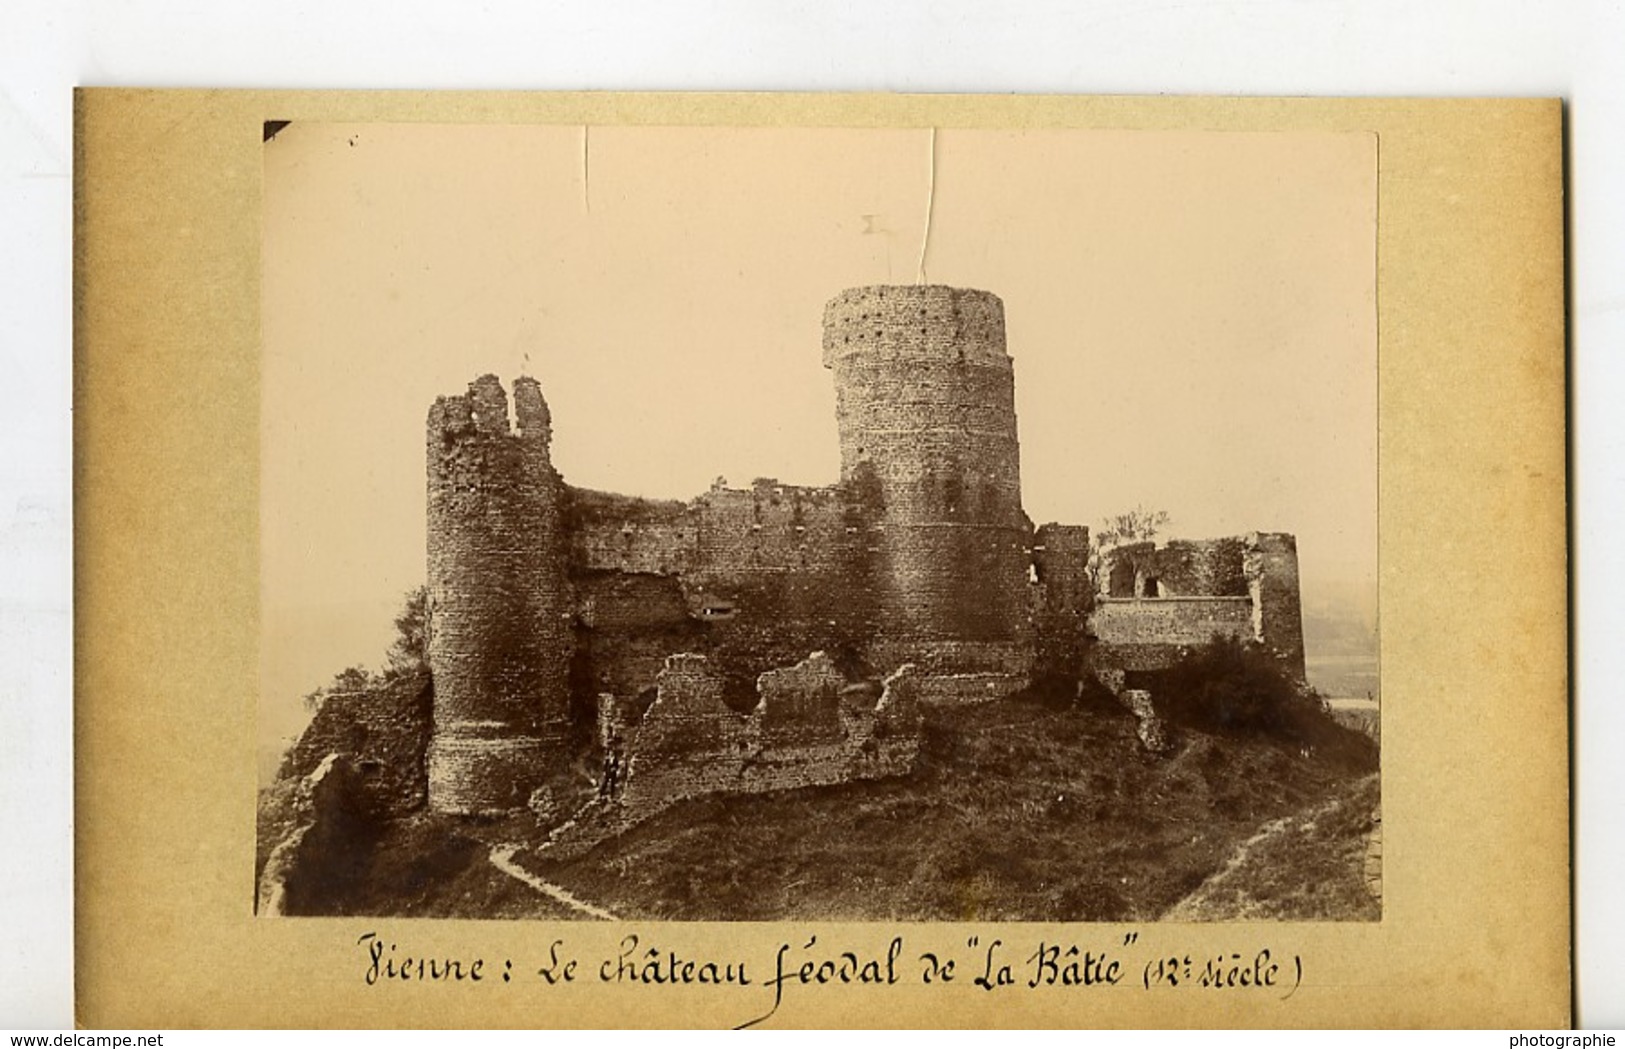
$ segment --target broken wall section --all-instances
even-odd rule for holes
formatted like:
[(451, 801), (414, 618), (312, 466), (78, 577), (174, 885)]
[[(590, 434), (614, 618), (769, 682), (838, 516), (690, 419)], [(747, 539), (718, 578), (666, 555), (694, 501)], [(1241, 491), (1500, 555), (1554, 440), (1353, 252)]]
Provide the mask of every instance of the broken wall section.
[(815, 652), (801, 663), (763, 673), (758, 680), (759, 703), (748, 715), (735, 712), (722, 701), (723, 678), (705, 657), (686, 653), (670, 657), (658, 678), (658, 695), (638, 725), (628, 728), (624, 745), (625, 777), (617, 798), (630, 820), (643, 819), (679, 800), (715, 793), (760, 793), (908, 774), (914, 766), (920, 747), (920, 717), (914, 693), (912, 668), (904, 667), (885, 681), (877, 697), (874, 686), (850, 682), (826, 653)]
[(423, 808), (427, 795), (426, 757), (432, 721), (433, 688), (425, 671), (388, 678), (361, 689), (326, 693), (309, 725), (284, 758), (277, 777), (279, 782), (303, 778), (311, 774), (328, 755), (337, 755), (350, 771), (349, 787), (354, 796), (352, 808), (373, 819), (384, 819), (406, 815)]
[(1094, 606), (1093, 578), (1090, 568), (1089, 529), (1085, 526), (1050, 523), (1036, 529), (1032, 549), (1033, 577), (1036, 585), (1033, 604), (1034, 645), (1033, 673), (1035, 680), (1052, 679), (1071, 680), (1079, 675), (1085, 650), (1089, 614)]
[[(754, 705), (756, 676), (766, 667), (786, 665), (812, 649), (829, 651), (841, 666), (855, 671), (864, 661), (876, 624), (872, 579), (878, 527), (876, 513), (859, 485), (803, 487), (760, 477), (747, 488), (733, 489), (720, 482), (688, 503), (658, 501), (594, 491), (573, 489), (571, 573), (581, 600), (580, 641), (588, 681), (576, 681), (577, 694), (628, 696), (652, 686), (662, 658), (673, 652), (704, 653), (728, 680), (728, 703), (742, 712)], [(623, 595), (642, 594), (630, 604)]]
[(1234, 636), (1263, 647), (1294, 681), (1306, 681), (1295, 538), (1287, 533), (1256, 533), (1210, 540), (1173, 540), (1161, 547), (1149, 542), (1125, 545), (1102, 553), (1098, 573), (1099, 591), (1088, 624), (1093, 643), (1087, 659), (1096, 677), (1120, 689), (1122, 672), (1166, 669), (1188, 651), (1221, 636)]

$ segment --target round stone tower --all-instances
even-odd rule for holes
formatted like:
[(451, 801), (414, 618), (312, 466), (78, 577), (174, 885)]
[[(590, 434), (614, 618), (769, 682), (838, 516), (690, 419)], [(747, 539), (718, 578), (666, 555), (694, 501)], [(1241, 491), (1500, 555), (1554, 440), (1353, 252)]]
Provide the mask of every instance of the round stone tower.
[(521, 377), (513, 384), (517, 428), (510, 425), (507, 396), (496, 376), (485, 375), (471, 384), (466, 395), (437, 398), (427, 424), (429, 657), (434, 687), (434, 726), (428, 756), (429, 803), (437, 812), (486, 813), (523, 808), (532, 791), (562, 766), (568, 725), (572, 604), (567, 575), (566, 486), (550, 461), (551, 418), (536, 380)]
[(874, 286), (847, 290), (826, 304), (822, 361), (834, 371), (843, 481), (878, 488), (883, 531), (877, 534), (881, 642), (946, 670), (991, 669), (1008, 661), (1027, 624), (1031, 524), (1022, 510), (1012, 361), (1006, 352), (1003, 305), (993, 293), (940, 286)]

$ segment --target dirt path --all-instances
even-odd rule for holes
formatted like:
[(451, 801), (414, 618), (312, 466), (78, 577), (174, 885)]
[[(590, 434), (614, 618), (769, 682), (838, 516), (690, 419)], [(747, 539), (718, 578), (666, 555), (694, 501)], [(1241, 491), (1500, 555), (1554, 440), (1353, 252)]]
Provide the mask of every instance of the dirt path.
[(614, 914), (580, 900), (562, 888), (536, 876), (513, 861), (513, 857), (520, 847), (512, 844), (494, 847), (490, 855), (490, 862), (500, 870), (539, 892), (585, 916), (600, 920), (611, 921), (619, 920)]
[[(1257, 877), (1257, 872), (1244, 870), (1259, 853), (1266, 855), (1282, 839), (1314, 830), (1316, 824), (1348, 805), (1364, 784), (1363, 780), (1348, 792), (1341, 792), (1306, 810), (1266, 822), (1250, 837), (1238, 845), (1224, 865), (1162, 915), (1160, 920), (1188, 922), (1241, 919), (1264, 916), (1250, 913), (1233, 913), (1240, 905), (1242, 912), (1250, 912), (1256, 904), (1248, 902), (1251, 894), (1246, 891), (1247, 886), (1234, 884), (1239, 879), (1244, 882)], [(1381, 825), (1379, 821), (1366, 839), (1359, 876), (1365, 890), (1380, 903)]]
[(1185, 922), (1211, 920), (1209, 900), (1245, 863), (1253, 850), (1283, 834), (1300, 818), (1312, 819), (1332, 803), (1324, 804), (1305, 817), (1299, 816), (1282, 817), (1267, 822), (1253, 835), (1240, 844), (1221, 868), (1203, 881), (1200, 885), (1161, 916), (1160, 921), (1181, 921)]

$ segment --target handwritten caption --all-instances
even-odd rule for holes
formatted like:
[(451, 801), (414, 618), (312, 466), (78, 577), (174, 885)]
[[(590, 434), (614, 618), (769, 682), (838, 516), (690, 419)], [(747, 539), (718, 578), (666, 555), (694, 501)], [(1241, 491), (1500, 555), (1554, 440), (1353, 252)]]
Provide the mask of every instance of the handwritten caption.
[(821, 941), (816, 934), (779, 943), (774, 956), (714, 958), (683, 951), (636, 932), (625, 933), (612, 953), (578, 957), (564, 938), (555, 938), (534, 958), (520, 959), (424, 953), (373, 930), (359, 936), (361, 980), (368, 986), (414, 982), (504, 985), (529, 983), (549, 987), (589, 984), (661, 987), (724, 986), (753, 990), (762, 1012), (737, 1026), (752, 1027), (776, 1015), (788, 993), (834, 985), (882, 987), (906, 984), (962, 988), (973, 994), (1021, 993), (1045, 989), (1129, 988), (1147, 992), (1269, 995), (1284, 1000), (1296, 992), (1304, 978), (1303, 958), (1260, 946), (1210, 955), (1158, 952), (1140, 944), (1139, 932), (1129, 932), (1105, 945), (1039, 939), (1023, 944), (971, 934), (962, 943), (917, 945), (896, 934), (883, 949), (868, 951)]

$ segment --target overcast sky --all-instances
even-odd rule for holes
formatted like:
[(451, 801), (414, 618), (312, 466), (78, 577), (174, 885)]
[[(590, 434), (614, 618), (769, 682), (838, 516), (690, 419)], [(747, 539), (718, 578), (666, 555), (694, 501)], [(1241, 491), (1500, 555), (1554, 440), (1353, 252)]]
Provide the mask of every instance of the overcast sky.
[(1139, 504), (1170, 512), (1170, 537), (1206, 537), (1256, 529), (1296, 533), (1306, 601), (1354, 586), (1376, 591), (1376, 141), (1367, 134), (939, 130), (866, 130), (292, 124), (266, 145), (262, 501), (264, 728), (273, 736), (297, 730), (298, 699), (348, 663), (378, 664), (402, 593), (424, 581), (424, 420), (429, 403), (483, 373), (537, 376), (554, 413), (554, 461), (572, 485), (686, 499), (720, 476), (825, 485), (839, 475), (832, 382), (820, 361), (822, 304), (846, 286), (919, 281), (926, 281), (987, 289), (1003, 298), (1015, 375), (1024, 505), (1033, 520), (1089, 523)]

